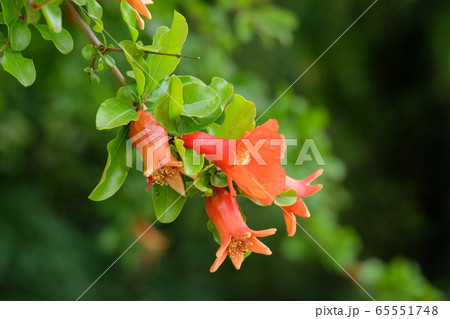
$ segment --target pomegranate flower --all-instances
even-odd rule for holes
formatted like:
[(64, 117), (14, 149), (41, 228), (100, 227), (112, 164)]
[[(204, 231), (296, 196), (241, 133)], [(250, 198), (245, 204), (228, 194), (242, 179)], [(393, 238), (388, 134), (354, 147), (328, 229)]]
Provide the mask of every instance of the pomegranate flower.
[(142, 156), (144, 164), (144, 171), (143, 175), (147, 178), (148, 185), (147, 190), (155, 183), (161, 185), (167, 184), (183, 196), (185, 192), (184, 183), (180, 174), (180, 170), (182, 170), (182, 162), (176, 160), (170, 150), (169, 139), (167, 131), (158, 123), (153, 115), (144, 111), (138, 111), (139, 115), (139, 120), (130, 122), (129, 138), (133, 145)]
[(150, 11), (147, 9), (146, 5), (153, 4), (153, 0), (126, 0), (135, 11), (138, 22), (140, 29), (144, 30), (145, 24), (145, 23), (143, 19), (142, 19), (140, 15), (141, 15), (149, 19), (153, 19), (152, 18)]
[(323, 185), (319, 184), (313, 185), (308, 185), (323, 173), (323, 169), (319, 169), (308, 177), (304, 179), (300, 180), (296, 180), (286, 175), (286, 182), (285, 191), (292, 189), (296, 190), (297, 194), (297, 201), (293, 205), (281, 207), (284, 217), (288, 236), (293, 236), (296, 231), (296, 219), (295, 215), (302, 217), (309, 217), (310, 214), (302, 198), (309, 196), (317, 192), (321, 189)]
[(184, 141), (184, 147), (193, 149), (199, 154), (205, 154), (205, 159), (213, 161), (227, 175), (229, 188), (232, 195), (236, 197), (236, 192), (233, 186), (233, 181), (248, 195), (262, 203), (268, 205), (272, 204), (274, 198), (280, 193), (284, 191), (286, 177), (285, 172), (280, 163), (286, 148), (284, 136), (277, 132), (279, 127), (276, 120), (272, 119), (250, 132), (245, 132), (243, 136), (239, 139), (228, 139), (216, 137), (202, 132), (198, 132), (185, 135), (180, 138)]
[(254, 231), (249, 228), (244, 221), (238, 206), (237, 200), (227, 191), (221, 188), (214, 188), (214, 192), (212, 196), (207, 197), (206, 202), (206, 212), (211, 221), (217, 229), (220, 239), (221, 245), (216, 254), (216, 259), (210, 269), (210, 272), (215, 272), (223, 262), (228, 255), (236, 269), (240, 269), (244, 258), (244, 253), (249, 250), (259, 254), (271, 255), (271, 250), (256, 238), (259, 237), (265, 237), (275, 233), (277, 229), (273, 228), (259, 231)]

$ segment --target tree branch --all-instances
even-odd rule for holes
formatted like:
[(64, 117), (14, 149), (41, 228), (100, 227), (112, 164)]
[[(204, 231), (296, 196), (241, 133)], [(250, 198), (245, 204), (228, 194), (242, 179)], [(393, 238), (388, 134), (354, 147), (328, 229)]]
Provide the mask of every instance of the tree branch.
[[(96, 36), (93, 31), (83, 18), (71, 0), (64, 0), (65, 4), (73, 15), (76, 21), (80, 26), (91, 44), (98, 49), (102, 51), (106, 48), (101, 41)], [(116, 66), (108, 66), (108, 67), (118, 81), (122, 85), (120, 86), (125, 86), (127, 83), (124, 76)]]

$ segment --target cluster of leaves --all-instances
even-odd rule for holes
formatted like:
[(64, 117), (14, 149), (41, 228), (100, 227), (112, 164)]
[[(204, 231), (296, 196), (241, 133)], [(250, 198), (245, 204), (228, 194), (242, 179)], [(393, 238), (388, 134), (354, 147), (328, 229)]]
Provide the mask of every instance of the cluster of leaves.
[[(60, 6), (62, 0), (51, 1), (37, 0), (32, 2), (24, 0), (1, 0), (0, 25), (0, 60), (4, 70), (16, 78), (22, 85), (27, 86), (33, 84), (36, 78), (36, 72), (33, 60), (23, 56), (22, 52), (29, 46), (32, 35), (30, 28), (30, 24), (39, 31), (43, 39), (52, 41), (57, 49), (63, 54), (69, 54), (73, 49), (73, 39), (69, 32), (62, 27), (62, 12)], [(89, 0), (89, 2), (97, 4), (96, 0)], [(83, 2), (79, 0), (76, 2)]]
[[(154, 115), (156, 119), (172, 137), (171, 144), (173, 154), (183, 163), (185, 173), (195, 178), (186, 181), (187, 196), (191, 196), (202, 191), (206, 196), (211, 195), (213, 187), (226, 187), (228, 182), (224, 173), (211, 162), (206, 161), (191, 149), (186, 149), (179, 137), (185, 134), (205, 130), (214, 136), (228, 138), (240, 138), (244, 133), (255, 128), (256, 105), (234, 92), (233, 85), (221, 78), (213, 78), (209, 85), (194, 76), (177, 76), (173, 74), (180, 61), (181, 51), (188, 35), (188, 26), (184, 17), (176, 11), (170, 28), (165, 26), (159, 27), (155, 33), (151, 45), (140, 42), (135, 9), (126, 1), (119, 3), (122, 17), (129, 30), (131, 39), (122, 41), (115, 46), (107, 43), (102, 21), (103, 9), (96, 0), (67, 0), (69, 11), (85, 31), (99, 33), (103, 41), (99, 41), (94, 34), (88, 36), (91, 43), (82, 48), (82, 56), (92, 63), (83, 70), (88, 74), (92, 83), (100, 83), (98, 73), (108, 68), (115, 68), (116, 62), (109, 52), (122, 52), (131, 69), (126, 72), (129, 80), (117, 92), (116, 97), (107, 99), (101, 104), (96, 117), (96, 125), (99, 130), (119, 129), (117, 135), (107, 146), (108, 158), (101, 180), (89, 196), (92, 200), (99, 201), (107, 199), (118, 191), (124, 183), (132, 163), (127, 153), (129, 123), (138, 119), (137, 110), (146, 110)], [(61, 53), (67, 54), (73, 50), (73, 41), (69, 32), (62, 28), (62, 0), (52, 1), (39, 0), (34, 2), (15, 0), (2, 0), (1, 23), (6, 25), (7, 36), (0, 33), (2, 64), (4, 69), (15, 77), (23, 86), (29, 86), (35, 81), (36, 73), (33, 61), (20, 53), (27, 48), (31, 39), (30, 24), (38, 29), (43, 38), (52, 41)], [(168, 223), (176, 219), (186, 201), (186, 197), (181, 197), (169, 186), (153, 185), (153, 198), (156, 217), (162, 222)], [(279, 206), (293, 204), (296, 199), (296, 192), (292, 190), (278, 196), (275, 202)], [(38, 24), (43, 14), (46, 24)], [(210, 223), (209, 228), (215, 229)]]
[[(182, 135), (206, 129), (211, 135), (226, 138), (240, 138), (245, 132), (254, 129), (256, 111), (255, 104), (234, 93), (233, 85), (221, 78), (213, 78), (209, 86), (194, 76), (177, 76), (172, 74), (180, 60), (176, 57), (160, 55), (150, 55), (145, 59), (146, 48), (161, 52), (180, 53), (188, 32), (188, 26), (183, 16), (175, 11), (171, 28), (161, 27), (155, 33), (152, 45), (144, 45), (140, 42), (127, 40), (120, 43), (126, 55), (131, 68), (127, 73), (134, 81), (120, 88), (115, 98), (108, 99), (101, 104), (96, 117), (96, 125), (99, 130), (111, 129), (120, 127), (116, 138), (108, 144), (108, 160), (100, 182), (90, 195), (90, 199), (98, 201), (107, 199), (120, 189), (127, 176), (131, 161), (127, 156), (128, 123), (138, 119), (137, 109), (145, 107), (168, 132), (172, 137), (172, 153), (183, 163), (186, 174), (195, 175), (194, 179), (186, 182), (187, 195), (192, 196), (201, 191), (207, 196), (211, 195), (213, 187), (226, 187), (228, 182), (225, 174), (214, 165), (190, 149), (184, 148), (182, 140), (178, 139)], [(176, 219), (186, 201), (186, 197), (180, 197), (178, 193), (168, 186), (154, 185), (153, 199), (156, 216), (160, 222), (169, 223)], [(289, 205), (296, 201), (296, 191), (292, 190), (279, 196), (276, 203), (280, 205)], [(130, 27), (132, 35), (134, 29)]]

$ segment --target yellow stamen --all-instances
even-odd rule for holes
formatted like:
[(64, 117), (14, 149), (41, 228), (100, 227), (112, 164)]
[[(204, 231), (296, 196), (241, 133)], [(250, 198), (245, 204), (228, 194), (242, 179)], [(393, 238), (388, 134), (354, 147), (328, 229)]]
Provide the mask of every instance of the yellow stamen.
[(244, 253), (248, 251), (248, 247), (252, 245), (248, 238), (232, 238), (232, 239), (228, 247), (228, 253), (229, 257), (233, 259), (237, 257), (241, 252)]
[(162, 186), (166, 185), (167, 184), (167, 180), (170, 179), (175, 176), (178, 172), (176, 168), (171, 166), (164, 166), (160, 168), (156, 170), (155, 170), (152, 176), (153, 182)]
[(238, 155), (237, 161), (239, 165), (247, 165), (250, 161), (251, 159), (250, 154), (248, 150), (245, 150), (245, 151)]

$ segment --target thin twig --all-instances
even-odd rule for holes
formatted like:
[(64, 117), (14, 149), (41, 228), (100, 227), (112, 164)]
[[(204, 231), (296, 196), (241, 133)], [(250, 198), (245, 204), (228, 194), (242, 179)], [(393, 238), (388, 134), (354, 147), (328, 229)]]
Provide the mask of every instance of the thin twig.
[[(105, 47), (101, 41), (96, 36), (93, 31), (83, 18), (71, 0), (63, 0), (73, 15), (75, 19), (82, 29), (91, 44), (98, 49), (102, 51)], [(122, 85), (120, 86), (125, 86), (127, 83), (124, 76), (116, 66), (108, 66), (108, 67), (118, 81)]]
[[(177, 54), (171, 53), (158, 52), (154, 51), (142, 50), (143, 53), (148, 54), (162, 55), (166, 56), (170, 56), (178, 58), (201, 59), (199, 58), (201, 57), (195, 57)], [(121, 48), (109, 47), (105, 47), (104, 50), (105, 52), (112, 51), (119, 52), (123, 52), (125, 51)]]

